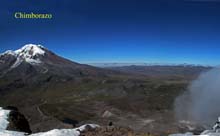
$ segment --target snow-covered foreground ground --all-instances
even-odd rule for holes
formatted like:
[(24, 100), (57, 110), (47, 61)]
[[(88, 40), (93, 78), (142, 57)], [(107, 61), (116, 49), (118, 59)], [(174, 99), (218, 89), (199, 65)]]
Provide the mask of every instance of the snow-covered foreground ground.
[[(79, 136), (82, 131), (86, 129), (87, 125), (88, 127), (95, 128), (100, 126), (93, 124), (88, 124), (77, 128), (71, 129), (56, 129), (45, 132), (42, 132), (29, 135), (30, 136)], [(27, 134), (23, 132), (19, 132), (7, 130), (6, 129), (9, 123), (8, 118), (10, 112), (9, 110), (5, 110), (0, 107), (0, 136), (27, 136)], [(212, 130), (207, 130), (203, 132), (198, 136), (220, 136), (220, 132), (216, 132)], [(172, 134), (168, 136), (196, 136), (191, 133), (187, 133), (183, 134)]]
[(203, 131), (200, 135), (193, 135), (192, 133), (178, 134), (172, 134), (168, 136), (220, 136), (220, 132), (216, 132), (212, 130), (207, 130)]
[(210, 133), (206, 134), (197, 135), (189, 134), (174, 134), (168, 136), (220, 136), (220, 133)]
[[(29, 135), (30, 136), (79, 136), (81, 131), (85, 130), (87, 126), (92, 127), (90, 128), (95, 128), (100, 126), (93, 124), (86, 124), (88, 125), (84, 125), (78, 128), (70, 129), (57, 129), (51, 130), (47, 132), (42, 132)], [(28, 135), (22, 132), (19, 132), (6, 130), (7, 127), (9, 123), (7, 119), (8, 119), (8, 116), (10, 112), (9, 110), (5, 110), (0, 107), (0, 136), (24, 136)]]

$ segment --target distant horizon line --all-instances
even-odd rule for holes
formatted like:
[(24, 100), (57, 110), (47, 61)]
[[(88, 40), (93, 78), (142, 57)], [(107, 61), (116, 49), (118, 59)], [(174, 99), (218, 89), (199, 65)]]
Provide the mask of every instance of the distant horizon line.
[(86, 64), (94, 66), (110, 67), (113, 66), (133, 66), (131, 65), (138, 66), (199, 66), (212, 67), (216, 67), (219, 65), (212, 65), (204, 64), (200, 64), (184, 63), (158, 63), (142, 62), (79, 62), (82, 64)]

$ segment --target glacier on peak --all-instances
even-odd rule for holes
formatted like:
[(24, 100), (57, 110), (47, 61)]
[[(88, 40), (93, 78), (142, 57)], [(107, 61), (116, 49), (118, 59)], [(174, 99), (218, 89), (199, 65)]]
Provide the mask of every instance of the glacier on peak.
[(44, 55), (45, 53), (44, 49), (45, 49), (42, 45), (28, 44), (19, 49), (15, 51), (14, 52), (20, 56), (24, 55), (25, 57), (34, 56), (38, 54), (40, 55)]
[(45, 48), (41, 45), (29, 44), (24, 45), (22, 48), (19, 49), (14, 51), (10, 50), (7, 51), (1, 54), (0, 55), (0, 56), (5, 55), (11, 55), (16, 57), (16, 61), (15, 64), (13, 64), (11, 68), (14, 68), (21, 64), (23, 61), (27, 62), (31, 64), (38, 64), (42, 63), (39, 57), (40, 56), (44, 56), (45, 54)]

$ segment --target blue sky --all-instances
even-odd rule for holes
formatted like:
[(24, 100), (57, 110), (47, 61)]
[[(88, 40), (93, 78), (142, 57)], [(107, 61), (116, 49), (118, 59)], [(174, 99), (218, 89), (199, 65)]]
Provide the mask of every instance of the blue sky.
[[(153, 0), (61, 0), (45, 0), (41, 1), (37, 0), (15, 0), (15, 1), (1, 0), (0, 13), (1, 18), (0, 27), (0, 52), (10, 49), (15, 50), (28, 43), (41, 44), (51, 50), (60, 55), (75, 61), (83, 63), (98, 62), (124, 62), (135, 63), (139, 62), (152, 63), (184, 63), (197, 64), (220, 65), (220, 1), (216, 0)], [(12, 15), (16, 12), (21, 12), (50, 13), (54, 16), (52, 20), (35, 20), (15, 19)]]

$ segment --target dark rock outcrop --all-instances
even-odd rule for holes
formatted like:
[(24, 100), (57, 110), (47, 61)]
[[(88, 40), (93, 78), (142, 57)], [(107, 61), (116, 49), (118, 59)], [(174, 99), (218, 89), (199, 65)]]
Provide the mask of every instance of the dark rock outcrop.
[(13, 106), (8, 106), (4, 107), (5, 110), (18, 111), (18, 108)]
[(24, 115), (19, 112), (18, 108), (12, 106), (8, 106), (3, 109), (10, 110), (9, 116), (8, 118), (9, 124), (7, 128), (7, 130), (17, 131), (21, 132), (25, 132), (29, 134), (32, 132), (31, 130), (28, 122)]
[(73, 127), (77, 127), (76, 126), (79, 122), (76, 120), (71, 119), (67, 118), (65, 118), (61, 121), (64, 123), (72, 125)]

